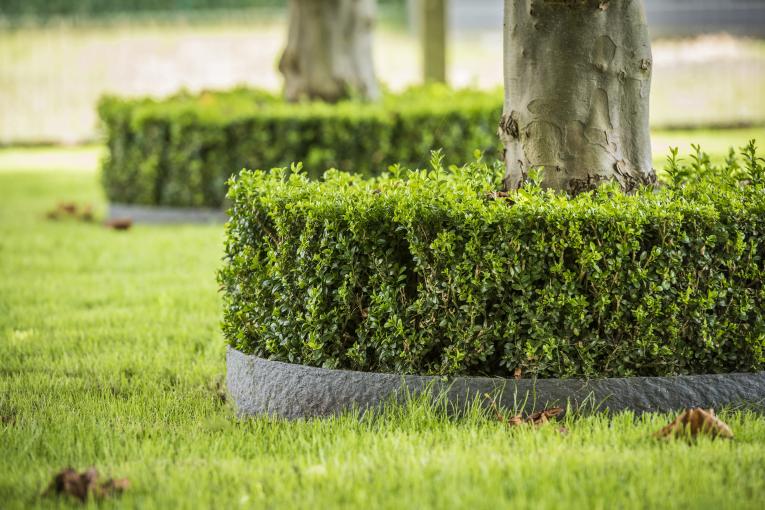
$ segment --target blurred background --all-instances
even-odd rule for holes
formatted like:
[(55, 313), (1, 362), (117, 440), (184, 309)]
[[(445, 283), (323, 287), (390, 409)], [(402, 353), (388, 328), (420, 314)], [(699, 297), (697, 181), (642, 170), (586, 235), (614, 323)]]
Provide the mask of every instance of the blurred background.
[[(286, 40), (286, 0), (0, 0), (0, 145), (39, 144), (77, 144), (98, 141), (95, 103), (102, 94), (165, 96), (183, 88), (193, 92), (203, 89), (223, 89), (242, 84), (280, 91), (282, 82), (275, 65)], [(654, 128), (712, 128), (765, 126), (765, 0), (644, 0), (654, 43), (655, 71), (652, 94), (652, 121)], [(450, 86), (492, 88), (502, 86), (502, 0), (450, 0), (448, 4), (447, 75)], [(417, 0), (379, 0), (374, 50), (377, 76), (388, 89), (397, 90), (423, 81)]]

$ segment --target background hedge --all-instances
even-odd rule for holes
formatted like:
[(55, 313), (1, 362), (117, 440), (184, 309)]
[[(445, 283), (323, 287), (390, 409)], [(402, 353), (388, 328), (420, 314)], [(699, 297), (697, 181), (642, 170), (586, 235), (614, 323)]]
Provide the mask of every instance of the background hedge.
[(99, 106), (99, 114), (106, 136), (109, 153), (104, 163), (102, 177), (108, 199), (115, 202), (175, 206), (221, 206), (225, 195), (225, 181), (235, 172), (243, 168), (273, 168), (301, 160), (309, 176), (318, 177), (330, 167), (372, 175), (378, 174), (395, 162), (415, 168), (425, 166), (431, 149), (444, 148), (447, 162), (462, 164), (471, 159), (474, 149), (495, 153), (499, 150), (496, 130), (502, 106), (501, 94), (469, 90), (454, 91), (441, 85), (409, 90), (400, 94), (387, 94), (381, 102), (373, 104), (351, 101), (330, 105), (318, 102), (290, 104), (267, 92), (243, 89), (227, 92), (177, 95), (166, 100), (103, 98)]
[[(81, 16), (96, 17), (105, 15), (157, 11), (180, 11), (234, 9), (268, 7), (286, 7), (287, 0), (1, 0), (0, 5), (0, 15), (9, 17), (30, 16), (44, 19), (55, 16)], [(380, 5), (389, 5), (402, 6), (405, 0), (377, 0)]]
[(540, 189), (535, 180), (508, 196), (495, 193), (502, 174), (501, 165), (472, 164), (448, 173), (436, 157), (431, 169), (372, 179), (333, 171), (320, 183), (297, 171), (242, 171), (230, 186), (232, 220), (227, 224), (226, 263), (220, 274), (225, 304), (223, 330), (232, 347), (267, 358), (324, 367), (403, 373), (512, 375), (515, 369), (544, 377), (661, 375), (763, 370), (765, 363), (765, 292), (763, 288), (765, 245), (765, 179), (762, 164), (750, 146), (743, 165), (730, 157), (727, 166), (717, 169), (700, 153), (687, 164), (670, 163), (667, 187), (626, 196), (610, 185), (572, 199)]

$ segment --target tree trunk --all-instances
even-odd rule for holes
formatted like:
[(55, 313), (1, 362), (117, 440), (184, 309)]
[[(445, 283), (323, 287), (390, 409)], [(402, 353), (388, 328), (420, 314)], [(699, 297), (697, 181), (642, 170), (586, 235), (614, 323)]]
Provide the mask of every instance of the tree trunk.
[(356, 94), (367, 99), (376, 99), (380, 93), (374, 76), (372, 52), (372, 32), (375, 16), (376, 0), (289, 0), (289, 22), (288, 41), (279, 63), (279, 69), (285, 78), (285, 96), (288, 101), (296, 101), (302, 98), (319, 99), (331, 102)]
[(594, 188), (605, 180), (616, 180), (627, 193), (641, 185), (655, 183), (656, 177), (652, 165), (649, 124), (649, 100), (652, 59), (646, 20), (641, 0), (505, 0), (504, 44), (505, 102), (499, 133), (505, 148), (505, 185), (509, 190), (521, 187), (531, 169), (543, 167), (542, 186), (575, 194)]
[(421, 0), (421, 24), (424, 78), (426, 82), (446, 82), (446, 0)]

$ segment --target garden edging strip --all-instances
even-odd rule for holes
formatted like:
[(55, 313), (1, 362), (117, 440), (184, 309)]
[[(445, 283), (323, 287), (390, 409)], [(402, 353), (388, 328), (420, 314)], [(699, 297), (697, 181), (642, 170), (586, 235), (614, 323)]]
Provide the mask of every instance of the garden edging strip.
[(376, 407), (396, 396), (404, 395), (407, 391), (417, 393), (432, 387), (433, 394), (443, 394), (456, 408), (486, 393), (496, 395), (498, 404), (506, 408), (530, 412), (554, 405), (570, 405), (576, 409), (607, 409), (612, 412), (631, 410), (638, 412), (667, 412), (692, 407), (719, 408), (734, 405), (760, 405), (765, 403), (765, 372), (665, 377), (639, 377), (584, 380), (572, 379), (524, 379), (518, 380), (482, 377), (445, 377), (388, 374), (326, 369), (273, 361), (246, 354), (229, 347), (227, 353), (227, 387), (241, 415), (274, 415), (289, 419), (317, 417), (335, 415), (354, 407), (364, 409)]
[(175, 207), (154, 206), (114, 203), (109, 203), (108, 220), (124, 219), (129, 218), (135, 223), (152, 224), (212, 223), (221, 224), (227, 222), (228, 216), (225, 211), (209, 208)]

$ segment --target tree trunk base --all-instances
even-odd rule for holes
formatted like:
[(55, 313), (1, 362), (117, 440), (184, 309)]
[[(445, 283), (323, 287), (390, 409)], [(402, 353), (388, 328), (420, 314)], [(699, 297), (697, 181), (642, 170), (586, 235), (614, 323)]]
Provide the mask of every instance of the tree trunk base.
[(652, 165), (649, 124), (649, 101), (652, 61), (650, 41), (641, 0), (505, 0), (505, 97), (504, 112), (499, 127), (499, 134), (505, 147), (506, 187), (511, 190), (520, 187), (532, 169), (543, 168), (542, 186), (575, 194), (598, 187), (602, 182), (615, 180), (627, 192), (657, 182)]
[(285, 79), (285, 97), (289, 102), (304, 99), (316, 99), (332, 102), (354, 95), (369, 99), (376, 99), (380, 94), (375, 80), (372, 53), (372, 32), (375, 16), (375, 0), (289, 0), (289, 29), (287, 45), (279, 63), (279, 68)]

